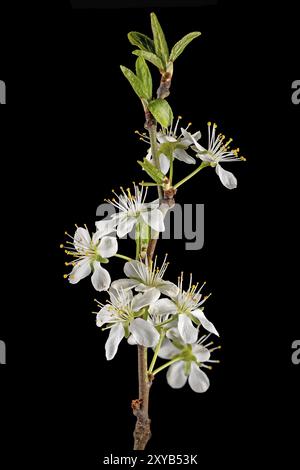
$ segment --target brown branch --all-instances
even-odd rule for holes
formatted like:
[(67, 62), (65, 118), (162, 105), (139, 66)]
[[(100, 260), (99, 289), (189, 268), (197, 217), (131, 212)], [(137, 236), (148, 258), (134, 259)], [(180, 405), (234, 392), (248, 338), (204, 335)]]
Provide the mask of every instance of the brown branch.
[[(134, 450), (144, 450), (151, 437), (151, 421), (149, 417), (149, 394), (153, 379), (152, 375), (148, 376), (147, 372), (148, 368), (147, 357), (147, 348), (138, 345), (138, 368), (139, 390), (139, 398), (131, 402), (132, 410), (137, 419), (133, 435), (134, 437)], [(156, 122), (153, 116), (146, 107), (145, 109), (145, 127), (149, 133), (154, 164), (159, 168), (159, 163), (156, 138)], [(175, 204), (174, 197), (177, 189), (171, 188), (162, 191), (162, 187), (158, 187), (158, 194), (160, 202), (160, 207), (165, 214)], [(147, 255), (148, 261), (152, 261), (157, 243), (158, 238), (154, 237), (150, 241), (147, 248)], [(158, 91), (158, 96), (162, 97), (170, 87), (171, 83), (171, 78), (168, 83), (166, 79), (160, 86), (161, 92)]]
[(148, 414), (149, 406), (149, 393), (152, 382), (148, 379), (147, 372), (147, 348), (138, 345), (138, 363), (139, 385), (139, 400), (132, 400), (132, 410), (137, 419), (134, 432), (134, 450), (144, 450), (151, 436), (151, 431), (150, 427), (151, 421)]
[(172, 74), (169, 72), (163, 72), (161, 78), (160, 85), (157, 91), (157, 98), (162, 99), (163, 99), (167, 98), (170, 94), (170, 90), (172, 79)]

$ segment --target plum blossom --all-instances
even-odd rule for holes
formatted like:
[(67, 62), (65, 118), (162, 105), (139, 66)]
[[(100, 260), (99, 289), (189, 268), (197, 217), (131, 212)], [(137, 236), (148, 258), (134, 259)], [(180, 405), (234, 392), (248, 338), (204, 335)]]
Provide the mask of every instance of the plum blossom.
[[(173, 129), (173, 124), (168, 128), (162, 128), (157, 134), (157, 140), (159, 152), (160, 168), (163, 174), (167, 174), (170, 167), (170, 159), (163, 152), (163, 144), (168, 143), (174, 144), (172, 154), (173, 158), (188, 164), (195, 164), (196, 160), (187, 153), (188, 148), (201, 138), (201, 134), (200, 130), (193, 134), (191, 134), (186, 130), (190, 127), (191, 123), (184, 129), (185, 133), (182, 132), (177, 136), (178, 125), (181, 117), (179, 117)], [(152, 154), (151, 147), (149, 147), (146, 158), (152, 163)], [(150, 142), (146, 134), (141, 134), (141, 140), (142, 140), (149, 144)]]
[(110, 329), (110, 333), (105, 346), (107, 360), (113, 359), (117, 352), (119, 344), (124, 337), (127, 337), (131, 334), (134, 339), (135, 343), (147, 347), (154, 347), (159, 340), (159, 334), (155, 327), (149, 322), (140, 317), (142, 309), (149, 306), (158, 299), (159, 293), (156, 289), (151, 289), (144, 293), (140, 293), (134, 296), (131, 290), (117, 289), (112, 287), (109, 291), (110, 301), (105, 304), (98, 303), (101, 308), (97, 315), (96, 323), (98, 327), (102, 327), (103, 325), (107, 325), (105, 329)]
[(75, 259), (64, 264), (73, 266), (72, 272), (65, 276), (71, 284), (75, 284), (92, 273), (91, 280), (92, 284), (97, 291), (101, 291), (108, 290), (111, 283), (111, 278), (109, 272), (100, 265), (105, 264), (109, 262), (108, 258), (114, 256), (118, 250), (118, 244), (116, 238), (112, 236), (107, 236), (107, 231), (103, 230), (95, 232), (91, 237), (88, 228), (78, 227), (73, 238), (66, 233), (71, 240), (66, 242), (66, 246), (62, 245), (66, 253)]
[(211, 368), (207, 363), (218, 362), (210, 359), (211, 352), (221, 347), (210, 348), (213, 342), (206, 343), (210, 334), (203, 336), (192, 344), (185, 344), (176, 328), (171, 328), (167, 334), (168, 338), (165, 339), (159, 352), (158, 356), (164, 359), (179, 359), (169, 366), (166, 378), (168, 383), (171, 387), (176, 389), (181, 388), (188, 382), (192, 390), (197, 393), (203, 393), (207, 391), (210, 385), (209, 379), (202, 368)]
[[(210, 166), (215, 167), (216, 172), (224, 186), (229, 189), (233, 189), (237, 187), (237, 179), (231, 172), (224, 170), (220, 163), (243, 161), (247, 160), (239, 154), (240, 149), (230, 149), (230, 145), (233, 139), (230, 138), (225, 144), (224, 141), (226, 139), (225, 135), (221, 134), (216, 135), (217, 125), (210, 122), (208, 122), (208, 147), (207, 149), (198, 143), (194, 137), (189, 134), (189, 138), (193, 140), (194, 145), (193, 149), (197, 152), (197, 156), (204, 162), (207, 162)], [(185, 129), (181, 129), (184, 136), (185, 134)]]
[(124, 268), (124, 272), (128, 279), (121, 279), (113, 282), (112, 287), (119, 289), (129, 289), (133, 288), (139, 292), (146, 292), (153, 288), (157, 290), (159, 294), (163, 294), (169, 296), (176, 296), (178, 292), (178, 287), (173, 283), (163, 279), (163, 277), (169, 264), (166, 260), (167, 258), (167, 254), (160, 269), (157, 266), (157, 256), (154, 261), (148, 261), (147, 257), (145, 258), (145, 262), (135, 260), (125, 263)]
[(190, 283), (187, 291), (183, 290), (183, 273), (178, 282), (178, 294), (170, 299), (165, 298), (157, 300), (155, 303), (150, 306), (149, 311), (152, 315), (159, 314), (170, 314), (178, 316), (178, 330), (184, 342), (190, 344), (195, 343), (198, 333), (199, 328), (194, 326), (194, 323), (202, 325), (204, 329), (214, 334), (219, 335), (215, 327), (205, 316), (201, 307), (208, 297), (209, 296), (203, 297), (201, 293), (204, 283), (199, 289), (197, 284), (192, 285), (192, 275), (190, 278)]
[(159, 199), (149, 203), (145, 202), (147, 194), (147, 190), (134, 184), (134, 194), (132, 194), (129, 188), (126, 191), (121, 187), (121, 194), (117, 195), (114, 191), (115, 198), (107, 201), (118, 209), (118, 213), (113, 215), (109, 221), (104, 221), (96, 222), (96, 228), (108, 227), (109, 230), (117, 229), (117, 236), (121, 238), (127, 234), (139, 223), (149, 225), (154, 231), (161, 232), (165, 230), (163, 213), (159, 210)]

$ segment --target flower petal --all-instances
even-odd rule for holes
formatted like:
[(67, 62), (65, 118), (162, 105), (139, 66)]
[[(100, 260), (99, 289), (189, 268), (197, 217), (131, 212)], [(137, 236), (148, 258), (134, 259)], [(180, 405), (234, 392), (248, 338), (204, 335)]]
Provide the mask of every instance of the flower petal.
[(105, 345), (106, 357), (107, 361), (113, 359), (118, 349), (118, 347), (125, 334), (123, 326), (121, 323), (117, 323), (111, 328), (110, 333)]
[(164, 219), (162, 212), (158, 209), (153, 209), (155, 210), (141, 212), (141, 216), (146, 224), (151, 226), (152, 229), (159, 232), (163, 232), (165, 230)]
[(175, 137), (167, 135), (161, 132), (158, 132), (157, 135), (157, 139), (159, 143), (171, 142), (175, 142), (178, 140)]
[(168, 157), (165, 154), (161, 153), (159, 157), (160, 167), (160, 169), (164, 175), (168, 173), (170, 166), (170, 161)]
[(137, 260), (133, 260), (125, 263), (124, 268), (124, 273), (125, 273), (127, 277), (139, 280), (140, 281), (145, 282), (147, 279), (149, 272), (145, 264)]
[(208, 361), (210, 357), (210, 353), (208, 349), (205, 347), (199, 344), (195, 344), (194, 346), (193, 344), (193, 353), (196, 357), (198, 361), (203, 362), (204, 362)]
[(184, 314), (180, 314), (179, 316), (178, 323), (178, 329), (180, 334), (182, 338), (185, 343), (191, 344), (196, 342), (198, 337), (198, 329), (193, 325), (192, 321), (188, 316)]
[(95, 237), (97, 234), (97, 239), (100, 239), (107, 235), (108, 235), (114, 231), (117, 224), (117, 222), (116, 218), (112, 218), (112, 219), (98, 221), (95, 223), (97, 230)]
[(201, 133), (202, 132), (198, 131), (193, 134), (190, 133), (185, 130), (185, 133), (184, 138), (181, 139), (180, 142), (183, 145), (187, 147), (193, 144), (195, 142), (192, 140), (192, 136), (197, 142), (201, 137)]
[(209, 379), (208, 378), (206, 374), (193, 362), (191, 364), (191, 369), (188, 381), (191, 388), (194, 392), (199, 393), (203, 393), (207, 391), (210, 385)]
[(220, 179), (220, 180), (225, 187), (229, 189), (235, 189), (237, 186), (237, 180), (235, 176), (230, 172), (223, 169), (220, 164), (217, 164), (216, 168), (216, 172)]
[(192, 157), (183, 149), (176, 149), (173, 153), (173, 154), (175, 158), (188, 164), (195, 164), (196, 162), (196, 160)]
[(91, 265), (90, 260), (89, 258), (85, 258), (76, 263), (68, 278), (71, 284), (75, 284), (79, 282), (79, 281), (87, 276), (91, 273)]
[(93, 264), (94, 270), (94, 272), (91, 278), (92, 283), (94, 288), (98, 291), (100, 292), (106, 290), (108, 290), (111, 282), (111, 278), (107, 270), (103, 268), (102, 267), (100, 263), (95, 261)]
[(105, 323), (110, 323), (112, 319), (113, 315), (110, 304), (106, 305), (98, 312), (96, 319), (96, 324), (98, 327), (102, 327)]
[[(203, 146), (202, 146), (197, 142), (198, 138), (198, 133), (192, 134), (187, 131), (183, 128), (181, 128), (182, 135), (183, 135), (185, 140), (186, 139), (190, 142), (190, 146), (192, 144), (194, 144), (198, 151), (202, 151), (205, 150)], [(200, 135), (199, 139), (201, 137), (201, 133)]]
[(82, 252), (84, 249), (89, 247), (91, 243), (91, 238), (88, 230), (84, 228), (80, 227), (76, 230), (74, 237), (74, 246), (77, 251)]
[(128, 337), (127, 343), (128, 342), (129, 345), (137, 345), (137, 343), (132, 334)]
[(153, 325), (149, 322), (141, 318), (137, 318), (130, 323), (129, 330), (132, 334), (137, 344), (141, 345), (145, 347), (155, 347), (159, 340), (160, 336), (158, 332)]
[(166, 376), (168, 384), (173, 388), (177, 389), (182, 388), (185, 384), (187, 380), (187, 376), (185, 374), (184, 369), (184, 365), (185, 365), (184, 361), (178, 361), (170, 366), (169, 368)]
[(111, 285), (111, 287), (118, 291), (122, 290), (131, 289), (135, 287), (139, 284), (139, 281), (134, 280), (125, 278), (127, 279), (121, 279), (114, 281)]
[(180, 350), (174, 346), (174, 345), (169, 339), (165, 338), (160, 349), (159, 350), (158, 356), (163, 359), (171, 359), (180, 352)]
[(157, 288), (152, 288), (147, 291), (148, 292), (138, 294), (133, 298), (132, 305), (132, 310), (135, 312), (157, 301), (160, 296), (160, 292)]
[(100, 256), (105, 258), (109, 258), (113, 256), (117, 253), (118, 249), (118, 243), (115, 237), (107, 236), (106, 236), (101, 239), (98, 249)]
[(159, 299), (149, 307), (149, 312), (151, 315), (155, 315), (174, 314), (177, 312), (177, 308), (174, 302), (173, 302), (169, 299)]
[(201, 323), (201, 324), (205, 329), (211, 333), (215, 334), (215, 335), (219, 336), (219, 334), (215, 327), (214, 327), (213, 323), (208, 320), (201, 309), (197, 309), (193, 311), (192, 310), (192, 315), (196, 317)]
[(133, 217), (125, 217), (124, 219), (119, 222), (117, 229), (117, 234), (119, 238), (122, 238), (123, 237), (131, 231), (135, 225), (137, 221), (137, 219)]
[(169, 281), (162, 281), (157, 287), (161, 292), (163, 294), (172, 298), (177, 296), (179, 289), (175, 284)]

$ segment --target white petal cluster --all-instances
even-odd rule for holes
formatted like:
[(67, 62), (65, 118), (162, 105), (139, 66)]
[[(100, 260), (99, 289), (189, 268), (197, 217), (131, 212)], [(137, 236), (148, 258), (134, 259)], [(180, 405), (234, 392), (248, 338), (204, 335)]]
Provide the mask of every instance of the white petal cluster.
[[(170, 158), (164, 153), (163, 144), (168, 143), (172, 143), (173, 144), (172, 158), (188, 164), (195, 164), (196, 160), (188, 153), (188, 149), (194, 144), (194, 141), (198, 141), (201, 137), (201, 131), (191, 134), (186, 130), (190, 127), (191, 123), (184, 129), (180, 129), (182, 133), (178, 134), (178, 127), (181, 117), (179, 117), (173, 128), (173, 124), (168, 128), (162, 128), (157, 134), (157, 141), (159, 154), (160, 168), (163, 173), (167, 174), (170, 168)], [(149, 147), (146, 157), (151, 163), (153, 159), (152, 156), (151, 147)], [(150, 144), (149, 140), (145, 134), (140, 134), (142, 140), (149, 144)]]
[(164, 217), (159, 207), (159, 199), (149, 203), (146, 203), (147, 190), (134, 184), (133, 194), (129, 188), (125, 191), (122, 187), (119, 195), (114, 192), (115, 197), (111, 200), (107, 200), (117, 209), (118, 213), (112, 215), (111, 219), (96, 222), (96, 226), (98, 230), (103, 230), (107, 228), (111, 230), (116, 230), (118, 237), (122, 238), (130, 232), (138, 224), (145, 224), (151, 227), (154, 231), (161, 232), (165, 230), (164, 221)]
[(166, 376), (168, 384), (175, 389), (181, 388), (188, 382), (192, 390), (197, 393), (202, 393), (207, 391), (210, 384), (209, 379), (206, 374), (202, 369), (205, 368), (211, 369), (209, 363), (220, 362), (211, 358), (211, 354), (215, 349), (220, 349), (220, 345), (212, 348), (213, 341), (208, 342), (208, 338), (212, 334), (204, 335), (198, 340), (190, 344), (186, 344), (183, 340), (177, 328), (171, 328), (167, 333), (167, 337), (160, 348), (159, 357), (170, 360), (177, 359), (169, 368)]
[(154, 289), (149, 289), (147, 292), (134, 295), (131, 290), (117, 289), (113, 287), (109, 290), (110, 301), (105, 305), (100, 304), (101, 308), (97, 315), (97, 326), (101, 328), (104, 324), (111, 331), (105, 346), (107, 360), (113, 359), (117, 352), (119, 344), (124, 337), (128, 338), (130, 334), (134, 337), (135, 343), (147, 347), (154, 347), (159, 340), (160, 335), (154, 326), (149, 322), (141, 317), (144, 313), (144, 309), (151, 306), (158, 298), (160, 294)]
[(108, 259), (116, 254), (118, 250), (118, 242), (114, 236), (108, 236), (109, 230), (98, 230), (91, 237), (88, 228), (78, 227), (73, 238), (67, 234), (71, 238), (67, 242), (66, 246), (62, 245), (68, 255), (72, 256), (73, 260), (64, 264), (73, 266), (72, 271), (66, 276), (71, 284), (76, 284), (82, 279), (88, 276), (92, 273), (91, 280), (94, 287), (97, 291), (107, 290), (111, 283), (111, 278), (109, 272), (100, 265), (108, 263)]
[(201, 160), (210, 164), (210, 166), (215, 167), (215, 170), (221, 181), (224, 186), (229, 189), (233, 189), (237, 187), (237, 179), (231, 172), (224, 170), (220, 163), (224, 163), (241, 161), (245, 161), (245, 157), (239, 156), (239, 148), (235, 149), (229, 149), (233, 139), (229, 138), (226, 143), (226, 139), (225, 134), (216, 134), (217, 124), (208, 123), (208, 147), (206, 148), (199, 144), (195, 138), (182, 129), (183, 135), (188, 134), (188, 137), (192, 139), (194, 144), (193, 149), (197, 152), (196, 155)]
[[(114, 357), (123, 338), (127, 338), (129, 344), (155, 348), (158, 343), (158, 357), (165, 359), (175, 359), (168, 369), (167, 378), (168, 383), (174, 388), (180, 388), (188, 381), (193, 390), (200, 393), (206, 391), (209, 386), (209, 379), (203, 371), (203, 367), (210, 367), (206, 363), (211, 362), (209, 346), (213, 343), (205, 344), (208, 337), (212, 334), (219, 336), (215, 327), (206, 317), (203, 312), (203, 304), (207, 298), (203, 296), (201, 292), (203, 287), (192, 283), (192, 276), (187, 290), (183, 289), (183, 274), (179, 277), (177, 285), (163, 278), (168, 265), (166, 256), (161, 267), (157, 267), (157, 259), (152, 262), (133, 260), (124, 264), (124, 272), (127, 277), (113, 282), (109, 291), (110, 300), (106, 305), (100, 304), (100, 310), (97, 315), (97, 326), (111, 330), (106, 345), (106, 356), (109, 361)], [(204, 329), (209, 333), (198, 340), (200, 328)]]

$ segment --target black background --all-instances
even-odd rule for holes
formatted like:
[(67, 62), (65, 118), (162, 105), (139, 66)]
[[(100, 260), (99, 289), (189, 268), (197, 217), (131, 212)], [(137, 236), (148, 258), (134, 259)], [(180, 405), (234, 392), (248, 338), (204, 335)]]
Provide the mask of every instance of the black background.
[[(8, 104), (1, 119), (3, 150), (2, 190), (3, 258), (6, 286), (3, 293), (0, 338), (7, 342), (7, 365), (1, 368), (2, 414), (5, 432), (2, 454), (8, 453), (10, 466), (19, 458), (40, 468), (50, 461), (71, 468), (78, 462), (85, 468), (96, 468), (103, 455), (115, 451), (127, 454), (132, 445), (133, 418), (130, 411), (130, 400), (137, 397), (136, 349), (122, 344), (115, 359), (108, 363), (104, 356), (105, 333), (96, 328), (93, 314), (95, 293), (88, 278), (76, 286), (69, 286), (63, 278), (65, 257), (58, 245), (64, 240), (64, 231), (73, 232), (75, 223), (93, 226), (97, 206), (111, 194), (111, 189), (139, 179), (140, 171), (135, 161), (144, 156), (145, 146), (134, 136), (134, 130), (143, 128), (143, 114), (138, 101), (119, 71), (119, 64), (133, 67), (135, 61), (125, 35), (132, 29), (150, 33), (149, 9), (64, 11), (40, 12), (31, 29), (28, 23), (23, 36), (16, 25), (4, 36), (11, 49), (3, 59), (0, 78), (6, 80)], [(151, 389), (151, 411), (153, 436), (148, 451), (198, 452), (204, 463), (212, 464), (219, 456), (225, 464), (242, 466), (245, 462), (266, 464), (275, 457), (292, 463), (296, 442), (295, 428), (299, 420), (299, 368), (291, 363), (291, 343), (299, 337), (297, 298), (298, 276), (298, 156), (299, 108), (291, 103), (291, 84), (297, 78), (296, 61), (299, 38), (296, 19), (292, 9), (273, 6), (263, 11), (260, 6), (244, 2), (235, 8), (223, 3), (213, 7), (155, 9), (171, 45), (189, 31), (201, 30), (201, 38), (193, 42), (177, 62), (170, 100), (173, 110), (205, 135), (207, 120), (217, 121), (224, 134), (233, 137), (248, 161), (231, 166), (239, 181), (238, 190), (227, 191), (212, 171), (205, 171), (177, 192), (178, 203), (205, 203), (205, 244), (200, 252), (184, 252), (184, 241), (161, 242), (157, 251), (161, 259), (167, 251), (171, 262), (168, 277), (175, 281), (179, 271), (193, 272), (196, 280), (207, 281), (207, 289), (213, 293), (207, 304), (207, 314), (221, 333), (222, 350), (216, 354), (222, 361), (209, 374), (212, 386), (205, 395), (196, 395), (187, 387), (176, 392), (168, 386), (162, 373)], [(116, 278), (122, 276), (122, 263), (117, 259), (110, 270)], [(176, 174), (183, 177), (189, 169), (179, 162)], [(122, 252), (128, 251), (126, 242), (120, 242)], [(5, 442), (13, 444), (11, 452)]]

